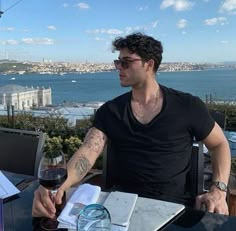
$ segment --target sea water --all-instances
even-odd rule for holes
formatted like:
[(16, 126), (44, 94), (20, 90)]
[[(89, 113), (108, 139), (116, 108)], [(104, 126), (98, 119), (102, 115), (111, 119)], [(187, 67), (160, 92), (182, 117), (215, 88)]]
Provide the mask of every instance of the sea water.
[[(79, 102), (100, 101), (104, 102), (130, 90), (129, 86), (125, 88), (120, 86), (119, 76), (117, 71), (110, 72), (91, 73), (77, 74), (69, 74), (62, 75), (52, 74), (54, 75), (45, 74), (0, 75), (0, 87), (9, 84), (13, 84), (31, 87), (51, 87), (52, 91), (52, 100), (53, 104), (59, 104), (65, 102)], [(157, 79), (160, 84), (198, 96), (204, 100), (207, 95), (219, 100), (236, 100), (236, 69), (230, 69), (224, 70), (212, 70), (180, 72), (158, 72)]]

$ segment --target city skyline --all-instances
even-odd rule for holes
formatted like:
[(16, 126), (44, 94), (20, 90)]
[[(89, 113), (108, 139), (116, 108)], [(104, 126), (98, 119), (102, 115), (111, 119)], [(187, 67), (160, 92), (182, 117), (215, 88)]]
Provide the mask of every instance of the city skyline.
[(23, 61), (35, 61), (50, 60), (54, 62), (59, 61), (83, 62), (87, 61), (92, 62), (103, 62), (108, 63), (117, 58), (118, 53), (112, 53), (111, 43), (114, 38), (118, 36), (124, 36), (133, 32), (141, 32), (154, 37), (162, 42), (164, 49), (163, 58), (163, 62), (213, 62), (236, 61), (236, 31), (234, 28), (236, 24), (236, 0), (200, 0), (196, 1), (186, 0), (167, 0), (157, 1), (153, 0), (145, 1), (135, 0), (127, 1), (121, 0), (116, 2), (112, 2), (103, 0), (99, 1), (93, 1), (59, 0), (55, 1), (5, 0), (0, 0), (0, 9), (3, 13), (0, 18), (0, 59), (8, 58)]

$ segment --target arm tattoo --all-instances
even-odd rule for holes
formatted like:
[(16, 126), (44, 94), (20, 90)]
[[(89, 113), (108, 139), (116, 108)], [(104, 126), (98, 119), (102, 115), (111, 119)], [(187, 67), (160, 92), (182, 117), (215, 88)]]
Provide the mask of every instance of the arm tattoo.
[(97, 129), (91, 128), (88, 132), (83, 143), (83, 145), (92, 150), (93, 151), (97, 152), (101, 152), (105, 142), (106, 138), (104, 134), (103, 134), (99, 131)]
[(86, 156), (82, 154), (83, 155), (80, 155), (77, 159), (75, 164), (75, 168), (78, 174), (78, 176), (82, 176), (83, 177), (91, 168), (92, 167), (89, 161), (86, 157)]

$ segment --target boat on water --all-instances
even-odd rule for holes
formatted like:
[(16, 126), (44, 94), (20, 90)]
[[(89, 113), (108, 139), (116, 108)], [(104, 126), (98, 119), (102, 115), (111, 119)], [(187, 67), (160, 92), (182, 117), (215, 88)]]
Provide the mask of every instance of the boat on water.
[(9, 80), (15, 80), (15, 77), (13, 77)]
[(73, 83), (78, 82), (75, 80), (70, 81)]
[(66, 74), (65, 72), (60, 72), (59, 75), (62, 76)]

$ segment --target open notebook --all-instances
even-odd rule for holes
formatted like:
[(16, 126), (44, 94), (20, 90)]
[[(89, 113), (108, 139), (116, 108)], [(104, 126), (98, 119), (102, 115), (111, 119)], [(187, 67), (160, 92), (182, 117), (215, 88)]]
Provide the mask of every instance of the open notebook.
[(20, 192), (8, 179), (2, 172), (1, 170), (0, 172), (0, 198), (5, 199), (19, 193)]

